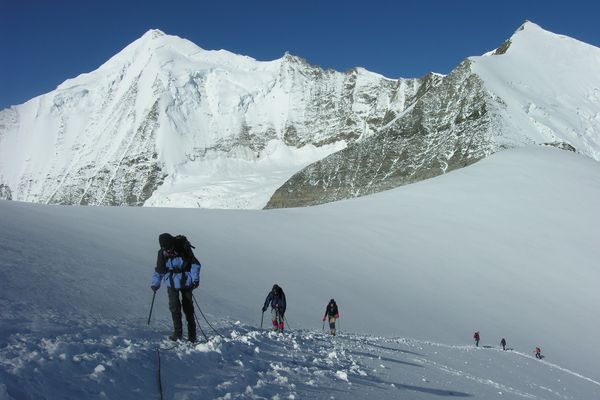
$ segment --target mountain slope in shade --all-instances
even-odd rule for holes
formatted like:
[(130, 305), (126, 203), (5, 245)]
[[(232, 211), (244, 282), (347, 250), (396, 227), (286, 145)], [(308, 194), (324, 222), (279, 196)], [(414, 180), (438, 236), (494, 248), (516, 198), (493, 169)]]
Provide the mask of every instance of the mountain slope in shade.
[(353, 142), (369, 137), (384, 123), (414, 102), (422, 86), (434, 84), (438, 76), (430, 75), (422, 79), (392, 80), (359, 68), (343, 73), (311, 66), (300, 58), (287, 54), (279, 60), (264, 62), (222, 51), (206, 51), (186, 40), (153, 29), (94, 71), (66, 81), (54, 91), (0, 112), (0, 197), (10, 199), (54, 204), (133, 205), (233, 208), (262, 208), (274, 190), (298, 170)]
[(296, 174), (276, 191), (268, 203), (267, 208), (313, 205), (377, 192), (437, 175), (467, 165), (502, 149), (534, 143), (547, 143), (575, 150), (600, 161), (600, 73), (600, 49), (564, 36), (553, 34), (528, 21), (513, 36), (498, 49), (482, 57), (472, 57), (466, 60), (442, 80), (440, 84), (420, 97), (416, 103), (399, 117), (380, 129), (378, 134), (354, 144), (307, 167)]
[[(55, 398), (100, 398), (123, 399), (158, 398), (156, 346), (160, 345), (165, 398), (328, 398), (438, 399), (442, 397), (585, 400), (599, 397), (600, 324), (595, 312), (600, 299), (597, 239), (600, 235), (600, 165), (586, 156), (534, 146), (497, 153), (475, 164), (429, 180), (369, 196), (313, 207), (276, 210), (204, 210), (114, 207), (67, 207), (0, 201), (0, 399)], [(218, 337), (199, 314), (199, 322), (211, 340), (191, 348), (182, 346), (167, 351), (161, 339), (170, 333), (171, 323), (164, 287), (157, 293), (151, 326), (146, 325), (151, 301), (150, 278), (155, 266), (158, 234), (166, 231), (188, 235), (202, 264), (200, 288), (194, 294), (205, 316), (225, 338)], [(281, 336), (260, 330), (261, 305), (272, 283), (280, 283), (287, 296), (288, 333)], [(341, 337), (333, 339), (321, 333), (324, 306), (332, 296), (339, 304)], [(476, 350), (471, 339), (475, 329), (482, 333), (482, 348)], [(535, 346), (541, 346), (546, 358), (540, 362), (530, 355)], [(505, 337), (513, 351), (503, 352), (497, 348), (501, 337)]]

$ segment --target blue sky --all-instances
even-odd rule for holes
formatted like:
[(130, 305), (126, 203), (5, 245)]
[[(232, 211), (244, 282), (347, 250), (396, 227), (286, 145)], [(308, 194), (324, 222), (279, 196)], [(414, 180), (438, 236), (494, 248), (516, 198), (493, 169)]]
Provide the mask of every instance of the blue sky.
[(572, 0), (554, 1), (523, 0), (487, 1), (457, 0), (385, 1), (377, 0), (355, 1), (312, 0), (286, 1), (259, 0), (169, 1), (105, 0), (101, 1), (71, 0), (0, 0), (0, 33), (2, 40), (0, 55), (0, 109), (24, 102), (31, 98), (52, 90), (64, 80), (93, 70), (149, 29), (154, 28), (189, 39), (204, 49), (225, 49), (261, 60), (271, 60), (281, 57), (285, 51), (304, 58), (312, 64), (344, 71), (357, 65), (392, 78), (421, 76), (430, 71), (447, 73), (467, 56), (479, 55), (498, 46), (528, 19), (553, 32), (567, 35), (600, 47), (600, 2)]

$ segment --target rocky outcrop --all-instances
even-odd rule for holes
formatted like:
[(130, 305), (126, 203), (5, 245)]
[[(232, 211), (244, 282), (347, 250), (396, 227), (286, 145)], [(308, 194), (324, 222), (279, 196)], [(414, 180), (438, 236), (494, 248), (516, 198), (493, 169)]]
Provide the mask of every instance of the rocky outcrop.
[(489, 112), (490, 107), (498, 107), (483, 88), (480, 78), (472, 73), (467, 60), (435, 86), (421, 96), (410, 109), (387, 124), (374, 136), (362, 142), (353, 145), (307, 167), (295, 175), (274, 193), (266, 208), (293, 207), (312, 205), (370, 194), (435, 176), (472, 163), (498, 149), (493, 140), (496, 124), (493, 113)]

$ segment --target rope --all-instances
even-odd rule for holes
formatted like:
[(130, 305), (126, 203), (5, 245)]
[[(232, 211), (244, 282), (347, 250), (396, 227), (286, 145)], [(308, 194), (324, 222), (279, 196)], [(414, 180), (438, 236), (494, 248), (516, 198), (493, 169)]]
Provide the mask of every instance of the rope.
[(225, 339), (225, 337), (221, 334), (212, 326), (203, 313), (196, 300), (195, 296), (192, 295), (192, 297), (196, 306), (204, 319), (212, 330), (218, 335), (222, 338)]
[(203, 329), (201, 328), (200, 323), (199, 323), (197, 318), (195, 312), (193, 312), (194, 319), (196, 323), (196, 325), (204, 337), (207, 343), (209, 342), (209, 340)]
[(160, 395), (160, 399), (163, 400), (163, 390), (161, 376), (161, 364), (159, 347), (157, 344), (156, 350), (158, 362), (158, 372), (157, 372), (159, 391)]
[(292, 329), (286, 317), (285, 318), (285, 314), (284, 313), (283, 318), (284, 320), (287, 325), (288, 330), (292, 330)]

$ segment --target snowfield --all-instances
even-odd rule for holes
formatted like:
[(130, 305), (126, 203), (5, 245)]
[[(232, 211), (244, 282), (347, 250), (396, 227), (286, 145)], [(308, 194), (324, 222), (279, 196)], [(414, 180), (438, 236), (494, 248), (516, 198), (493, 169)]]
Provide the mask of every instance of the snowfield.
[[(600, 238), (600, 165), (588, 157), (547, 147), (530, 147), (498, 153), (476, 164), (427, 181), (362, 198), (309, 208), (262, 211), (47, 206), (3, 201), (0, 206), (0, 399), (159, 399), (158, 358), (162, 388), (166, 399), (435, 399), (444, 397), (522, 399), (600, 399), (600, 322), (598, 318)], [(200, 288), (193, 293), (202, 311), (215, 330), (197, 313), (201, 328), (209, 338), (193, 346), (163, 341), (171, 327), (164, 287), (157, 293), (151, 325), (146, 325), (151, 300), (150, 277), (154, 267), (158, 233), (184, 233), (191, 239), (202, 265)], [(288, 332), (281, 335), (260, 328), (261, 304), (273, 283), (280, 283), (288, 298)], [(334, 297), (340, 308), (340, 335), (334, 338), (324, 333), (321, 319), (328, 299)], [(476, 329), (482, 333), (480, 348), (474, 348), (471, 337)], [(546, 357), (537, 361), (530, 353), (538, 345)], [(510, 351), (499, 350), (500, 338), (506, 337)]]

